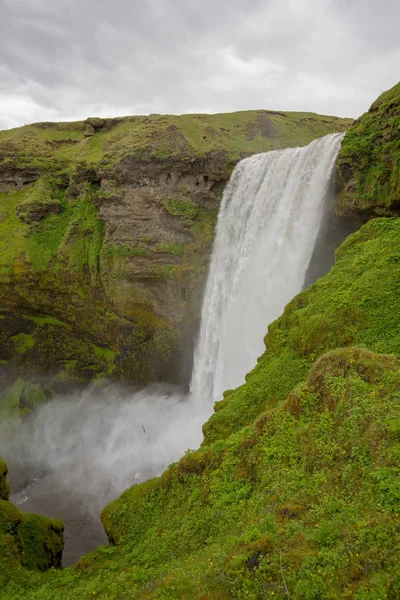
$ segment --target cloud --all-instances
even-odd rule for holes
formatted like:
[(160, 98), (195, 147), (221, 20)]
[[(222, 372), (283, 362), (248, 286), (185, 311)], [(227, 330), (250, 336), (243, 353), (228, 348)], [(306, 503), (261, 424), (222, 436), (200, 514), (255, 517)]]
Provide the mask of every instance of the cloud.
[(396, 83), (400, 52), (397, 30), (400, 9), (397, 0), (363, 2), (359, 0), (251, 0), (246, 3), (236, 0), (192, 0), (113, 0), (57, 0), (0, 0), (0, 129), (38, 120), (83, 119), (90, 115), (108, 116), (156, 112), (212, 112), (261, 108), (289, 110), (307, 110), (344, 116), (357, 116), (365, 111), (379, 93)]

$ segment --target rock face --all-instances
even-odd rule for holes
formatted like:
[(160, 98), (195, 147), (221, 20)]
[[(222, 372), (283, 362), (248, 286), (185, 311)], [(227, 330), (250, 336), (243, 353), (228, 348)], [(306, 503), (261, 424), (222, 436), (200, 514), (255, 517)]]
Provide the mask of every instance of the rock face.
[(338, 197), (337, 212), (342, 215), (357, 214), (363, 221), (375, 216), (398, 216), (400, 211), (400, 82), (391, 89), (380, 96), (365, 114), (352, 125), (344, 139), (338, 159), (338, 181), (341, 191)]
[(316, 137), (348, 128), (349, 120), (303, 113), (274, 113), (267, 110), (225, 115), (161, 116), (95, 119), (74, 123), (42, 123), (0, 133), (0, 365), (3, 384), (22, 376), (39, 381), (41, 376), (51, 373), (55, 387), (110, 377), (143, 384), (153, 380), (187, 381), (191, 366), (192, 347), (199, 317), (202, 294), (222, 189), (236, 162), (242, 157), (260, 151), (308, 143)]

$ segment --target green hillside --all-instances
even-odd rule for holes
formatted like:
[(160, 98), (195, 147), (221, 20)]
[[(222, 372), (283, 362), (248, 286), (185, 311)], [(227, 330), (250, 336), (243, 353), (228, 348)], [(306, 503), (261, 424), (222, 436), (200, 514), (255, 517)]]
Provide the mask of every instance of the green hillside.
[[(178, 463), (172, 464), (160, 477), (132, 487), (103, 509), (102, 521), (110, 543), (85, 556), (73, 568), (43, 572), (38, 565), (27, 562), (23, 538), (11, 564), (8, 552), (13, 527), (0, 529), (0, 555), (4, 600), (64, 600), (98, 598), (110, 600), (259, 600), (265, 598), (308, 600), (338, 600), (349, 597), (359, 600), (395, 600), (400, 597), (400, 226), (397, 216), (398, 160), (400, 89), (398, 85), (384, 95), (348, 130), (338, 160), (338, 212), (355, 215), (366, 223), (339, 248), (333, 270), (293, 299), (265, 336), (265, 351), (240, 388), (227, 391), (204, 428), (205, 439), (199, 450), (187, 452)], [(38, 345), (35, 333), (13, 333), (16, 352), (25, 357)], [(67, 332), (70, 321), (52, 313), (59, 321), (46, 321), (50, 313), (30, 317), (34, 327), (63, 328)], [(195, 226), (192, 203), (186, 204), (169, 202), (169, 210), (178, 212)], [(0, 493), (8, 497), (5, 466), (0, 467)], [(12, 398), (31, 395), (22, 382)], [(115, 363), (104, 349), (97, 351), (110, 366)], [(24, 205), (18, 210), (23, 216), (30, 208)], [(6, 498), (6, 510), (14, 510)]]
[(271, 327), (266, 339), (267, 350), (244, 386), (227, 395), (205, 427), (206, 439), (199, 451), (188, 453), (159, 478), (133, 487), (104, 509), (102, 519), (112, 545), (97, 550), (66, 571), (41, 576), (26, 572), (8, 573), (21, 588), (10, 582), (3, 597), (14, 598), (16, 589), (27, 598), (83, 598), (204, 599), (277, 597), (310, 598), (395, 598), (400, 586), (399, 546), (400, 532), (400, 362), (398, 293), (400, 276), (392, 267), (400, 253), (400, 220), (379, 219), (371, 221), (341, 247), (335, 269), (297, 297)]

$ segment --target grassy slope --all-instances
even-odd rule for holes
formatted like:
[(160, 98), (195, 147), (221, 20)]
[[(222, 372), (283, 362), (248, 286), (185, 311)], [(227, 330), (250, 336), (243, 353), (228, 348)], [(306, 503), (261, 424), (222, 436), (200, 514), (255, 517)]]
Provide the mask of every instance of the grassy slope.
[[(400, 220), (380, 219), (369, 222), (340, 248), (336, 267), (308, 290), (296, 297), (270, 329), (266, 338), (267, 350), (245, 385), (229, 395), (206, 427), (208, 434), (201, 450), (189, 453), (160, 477), (130, 489), (103, 510), (103, 523), (114, 546), (103, 547), (83, 559), (72, 569), (44, 576), (20, 574), (5, 589), (3, 598), (49, 598), (166, 599), (247, 599), (274, 598), (331, 599), (352, 597), (364, 600), (398, 597), (400, 586), (399, 544), (400, 534), (400, 361), (399, 326), (399, 274), (395, 267), (400, 253)], [(377, 354), (358, 346), (365, 346), (386, 354)]]
[(225, 437), (247, 424), (264, 410), (282, 402), (296, 383), (306, 375), (316, 358), (328, 350), (341, 346), (359, 345), (379, 352), (400, 354), (400, 272), (396, 266), (400, 257), (400, 220), (383, 218), (371, 221), (356, 233), (350, 236), (337, 252), (337, 263), (328, 274), (292, 300), (287, 306), (282, 316), (271, 325), (265, 339), (266, 351), (260, 358), (256, 367), (247, 377), (247, 384), (232, 392), (226, 392), (226, 398), (216, 405), (216, 413), (204, 427), (206, 443)]
[(400, 82), (391, 89), (381, 95), (372, 105), (368, 112), (355, 122), (344, 139), (338, 159), (338, 168), (339, 182), (342, 188), (338, 201), (338, 211), (343, 214), (358, 213), (365, 217), (384, 215), (398, 215), (400, 203)]

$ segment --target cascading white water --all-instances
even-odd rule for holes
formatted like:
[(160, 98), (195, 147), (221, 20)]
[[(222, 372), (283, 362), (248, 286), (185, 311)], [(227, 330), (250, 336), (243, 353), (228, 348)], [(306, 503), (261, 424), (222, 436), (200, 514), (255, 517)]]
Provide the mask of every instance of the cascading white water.
[(304, 148), (294, 148), (263, 153), (241, 161), (236, 167), (226, 188), (219, 213), (216, 235), (203, 305), (200, 334), (194, 361), (191, 390), (194, 401), (201, 404), (214, 402), (222, 398), (222, 391), (242, 385), (246, 374), (254, 367), (257, 357), (263, 352), (263, 337), (269, 324), (282, 313), (284, 306), (301, 290), (323, 217), (327, 191), (343, 134), (332, 134), (316, 140)]

